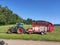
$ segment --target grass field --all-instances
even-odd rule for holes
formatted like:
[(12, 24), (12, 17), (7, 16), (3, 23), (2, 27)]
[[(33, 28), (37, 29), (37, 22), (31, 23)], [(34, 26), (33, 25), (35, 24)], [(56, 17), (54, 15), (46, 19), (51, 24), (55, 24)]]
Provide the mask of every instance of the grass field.
[[(16, 39), (29, 40), (36, 40), (49, 41), (59, 41), (60, 43), (60, 26), (55, 26), (53, 32), (49, 33), (50, 32), (46, 33), (46, 35), (34, 34), (8, 34), (6, 33), (9, 26), (10, 27), (14, 25), (6, 25), (4, 26), (0, 26), (0, 39)], [(31, 27), (31, 25), (24, 25), (24, 29), (25, 28)]]

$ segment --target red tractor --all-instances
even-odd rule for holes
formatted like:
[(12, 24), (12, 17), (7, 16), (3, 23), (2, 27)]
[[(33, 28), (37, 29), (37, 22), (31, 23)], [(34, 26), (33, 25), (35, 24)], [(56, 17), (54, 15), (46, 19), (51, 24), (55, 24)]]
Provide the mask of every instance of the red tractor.
[(53, 28), (53, 24), (49, 22), (43, 21), (40, 21), (36, 22), (32, 22), (32, 28), (28, 28), (27, 31), (27, 33), (32, 34), (33, 33), (37, 33), (44, 34), (46, 32), (52, 32)]

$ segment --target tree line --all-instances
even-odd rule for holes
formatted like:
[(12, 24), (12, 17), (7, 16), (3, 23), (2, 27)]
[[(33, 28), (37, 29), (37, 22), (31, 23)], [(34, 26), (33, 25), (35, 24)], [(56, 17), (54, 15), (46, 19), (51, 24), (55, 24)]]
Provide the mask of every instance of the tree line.
[(8, 6), (4, 7), (1, 5), (0, 6), (0, 25), (12, 24), (21, 23), (28, 24), (32, 24), (32, 22), (33, 20), (29, 18), (26, 19), (26, 20), (17, 15), (18, 14), (12, 13), (14, 12), (7, 7)]
[(18, 14), (12, 13), (14, 12), (7, 7), (4, 7), (0, 5), (0, 25), (12, 24), (21, 23), (28, 24), (32, 24), (32, 21), (38, 22), (35, 20), (31, 20), (33, 19), (27, 18), (26, 20), (17, 15)]
[(9, 9), (10, 8), (4, 7), (0, 5), (0, 25), (10, 24), (14, 24), (18, 22), (21, 23), (19, 22), (23, 22), (23, 18), (19, 17), (17, 14), (13, 13), (14, 12)]

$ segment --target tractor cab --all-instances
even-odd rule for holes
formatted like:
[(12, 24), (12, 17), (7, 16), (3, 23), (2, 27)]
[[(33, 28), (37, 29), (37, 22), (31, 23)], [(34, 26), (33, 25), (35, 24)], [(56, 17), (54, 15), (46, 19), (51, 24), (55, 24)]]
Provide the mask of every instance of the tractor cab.
[(23, 23), (18, 23), (17, 22), (16, 27), (23, 27)]

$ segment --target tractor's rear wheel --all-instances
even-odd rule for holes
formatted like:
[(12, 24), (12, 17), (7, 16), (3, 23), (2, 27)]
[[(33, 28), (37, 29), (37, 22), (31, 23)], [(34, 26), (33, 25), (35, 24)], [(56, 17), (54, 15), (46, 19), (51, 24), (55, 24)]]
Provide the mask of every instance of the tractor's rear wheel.
[(22, 29), (20, 28), (18, 28), (17, 31), (18, 34), (22, 34)]
[(22, 28), (18, 28), (17, 30), (17, 34), (20, 34), (25, 33), (25, 30)]
[(10, 28), (9, 30), (8, 28), (8, 32), (6, 33), (11, 34), (12, 33)]

